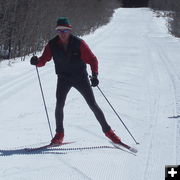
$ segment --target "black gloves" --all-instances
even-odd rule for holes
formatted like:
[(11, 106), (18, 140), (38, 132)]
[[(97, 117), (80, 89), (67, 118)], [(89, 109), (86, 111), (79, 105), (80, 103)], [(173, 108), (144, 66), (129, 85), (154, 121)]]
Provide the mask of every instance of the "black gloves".
[(98, 78), (97, 77), (98, 74), (93, 72), (91, 78), (90, 76), (91, 86), (95, 87), (98, 86), (99, 82)]
[(31, 65), (37, 65), (38, 63), (38, 57), (37, 56), (33, 56), (30, 61)]

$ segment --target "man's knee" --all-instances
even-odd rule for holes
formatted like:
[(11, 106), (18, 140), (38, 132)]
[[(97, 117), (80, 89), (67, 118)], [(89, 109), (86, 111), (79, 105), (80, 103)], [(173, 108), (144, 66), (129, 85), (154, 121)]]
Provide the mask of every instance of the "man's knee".
[(99, 109), (99, 107), (95, 101), (90, 103), (89, 104), (89, 108), (90, 106), (91, 110), (95, 111), (95, 110)]

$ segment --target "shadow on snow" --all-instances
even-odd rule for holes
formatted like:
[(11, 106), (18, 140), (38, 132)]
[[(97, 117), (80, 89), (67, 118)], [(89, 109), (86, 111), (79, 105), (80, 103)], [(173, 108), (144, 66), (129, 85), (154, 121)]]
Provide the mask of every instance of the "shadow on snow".
[(5, 156), (20, 155), (28, 155), (43, 154), (67, 154), (67, 152), (52, 152), (58, 149), (45, 149), (41, 150), (29, 151), (25, 150), (25, 148), (21, 148), (23, 149), (18, 149), (4, 150), (0, 149), (0, 156)]
[(68, 152), (77, 151), (75, 152), (80, 152), (84, 150), (88, 150), (103, 149), (112, 149), (116, 150), (120, 151), (119, 150), (130, 154), (136, 156), (135, 154), (123, 148), (118, 148), (107, 146), (108, 147), (98, 146), (96, 147), (87, 147), (71, 148), (52, 148), (33, 150), (26, 150), (26, 148), (10, 149), (8, 150), (4, 149), (0, 149), (0, 156), (4, 156), (21, 155), (28, 155), (45, 154), (60, 154), (58, 155), (67, 154)]

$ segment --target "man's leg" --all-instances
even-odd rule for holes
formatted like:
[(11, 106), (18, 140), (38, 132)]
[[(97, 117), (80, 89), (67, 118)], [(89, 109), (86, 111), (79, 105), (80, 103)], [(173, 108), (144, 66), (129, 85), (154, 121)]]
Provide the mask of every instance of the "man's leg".
[(56, 100), (57, 98), (56, 105), (55, 113), (56, 123), (56, 132), (62, 132), (62, 133), (64, 132), (63, 123), (64, 114), (63, 111), (67, 94), (69, 91), (71, 87), (71, 85), (65, 78), (59, 77), (58, 76), (58, 80), (56, 94)]
[(105, 117), (102, 111), (98, 105), (97, 104), (93, 93), (92, 88), (88, 79), (88, 77), (86, 78), (82, 78), (82, 79), (77, 81), (73, 83), (73, 85), (82, 95), (85, 99), (87, 103), (91, 109), (94, 113), (101, 126), (104, 133), (105, 133), (111, 129), (107, 122), (106, 121)]

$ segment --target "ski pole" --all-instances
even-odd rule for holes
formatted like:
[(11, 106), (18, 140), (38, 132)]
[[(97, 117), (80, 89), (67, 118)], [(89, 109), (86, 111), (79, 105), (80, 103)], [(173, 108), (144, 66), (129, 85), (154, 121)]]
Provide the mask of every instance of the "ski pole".
[(117, 116), (128, 132), (131, 136), (137, 145), (138, 144), (139, 144), (133, 136), (125, 124), (120, 117), (111, 104), (105, 95), (99, 87), (98, 85), (97, 87), (104, 97), (110, 106), (113, 110), (114, 112)]
[(46, 104), (44, 95), (42, 86), (39, 73), (37, 66), (36, 65), (36, 70), (39, 82), (41, 92), (44, 105), (47, 118), (50, 132), (51, 134), (52, 139), (53, 137), (53, 136), (50, 123), (49, 117)]

